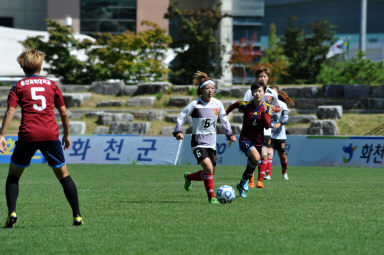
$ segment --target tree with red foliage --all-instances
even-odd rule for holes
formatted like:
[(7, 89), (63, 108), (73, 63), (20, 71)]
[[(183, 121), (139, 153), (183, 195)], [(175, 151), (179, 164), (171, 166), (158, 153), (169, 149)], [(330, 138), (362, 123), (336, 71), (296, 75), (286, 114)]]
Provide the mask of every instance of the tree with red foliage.
[(228, 61), (232, 66), (232, 73), (236, 76), (242, 78), (242, 84), (244, 84), (246, 76), (250, 73), (254, 73), (257, 60), (262, 56), (260, 49), (256, 48), (255, 45), (257, 41), (257, 36), (255, 32), (250, 40), (243, 38), (240, 39), (239, 43), (234, 42), (232, 47), (230, 60)]

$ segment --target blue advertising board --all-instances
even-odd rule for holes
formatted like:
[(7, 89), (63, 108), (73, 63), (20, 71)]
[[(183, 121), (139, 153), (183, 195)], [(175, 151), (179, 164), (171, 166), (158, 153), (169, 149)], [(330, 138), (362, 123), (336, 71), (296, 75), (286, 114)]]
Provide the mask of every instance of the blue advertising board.
[[(86, 135), (82, 136), (71, 136), (72, 143), (70, 149), (64, 151), (67, 163), (123, 164), (164, 165), (185, 164), (197, 164), (191, 149), (191, 135), (185, 135), (183, 141), (177, 141), (174, 137), (115, 135)], [(310, 136), (290, 135), (286, 141), (286, 153), (288, 157), (288, 165), (293, 166), (338, 166), (384, 167), (384, 137), (334, 136), (329, 137), (319, 136)], [(246, 165), (246, 156), (240, 151), (238, 142), (230, 144), (225, 135), (217, 135), (217, 165)], [(7, 136), (7, 150), (4, 154), (0, 154), (0, 163), (9, 163), (17, 138), (16, 136)], [(45, 158), (38, 150), (33, 158), (31, 163), (46, 163)], [(273, 165), (279, 165), (279, 159), (276, 152), (273, 161)]]
[[(353, 137), (345, 136), (316, 136), (294, 135), (288, 135), (286, 142), (286, 152), (288, 159), (288, 164), (294, 166), (337, 166), (335, 165), (345, 166), (384, 167), (384, 137), (362, 137), (357, 136)], [(227, 138), (223, 135), (217, 135), (217, 163), (225, 165), (246, 165), (246, 158), (239, 148), (238, 142), (234, 143), (229, 147)], [(182, 150), (177, 164), (196, 164), (196, 160), (193, 155), (190, 145), (191, 135), (186, 135), (182, 146)], [(274, 165), (279, 164), (279, 158), (276, 151), (273, 160)]]

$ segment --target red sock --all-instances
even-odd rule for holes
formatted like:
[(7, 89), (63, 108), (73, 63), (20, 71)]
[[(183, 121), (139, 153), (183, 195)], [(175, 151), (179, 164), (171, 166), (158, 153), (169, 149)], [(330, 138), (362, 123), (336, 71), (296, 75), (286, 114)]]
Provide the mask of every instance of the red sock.
[(283, 161), (281, 161), (282, 173), (282, 174), (286, 174), (287, 172), (287, 160)]
[(272, 161), (272, 159), (268, 159), (267, 162), (266, 170), (266, 174), (269, 176), (271, 176)]
[(194, 181), (202, 181), (203, 179), (203, 170), (200, 170), (194, 173), (190, 173), (187, 178), (189, 179), (187, 180)]
[(203, 175), (204, 179), (204, 183), (208, 198), (208, 200), (210, 200), (215, 197), (214, 194), (213, 178), (213, 174), (208, 174), (204, 173)]
[(263, 161), (259, 164), (258, 169), (258, 181), (263, 181), (264, 175), (265, 175), (265, 171), (267, 166), (267, 160), (261, 160)]

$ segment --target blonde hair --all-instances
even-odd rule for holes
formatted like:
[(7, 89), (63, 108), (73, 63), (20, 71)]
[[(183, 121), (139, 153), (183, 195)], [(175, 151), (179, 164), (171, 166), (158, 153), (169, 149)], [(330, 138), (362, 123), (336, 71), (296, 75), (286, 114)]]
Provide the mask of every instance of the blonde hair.
[(193, 79), (193, 83), (197, 88), (197, 95), (202, 95), (201, 89), (200, 86), (202, 83), (208, 80), (212, 80), (206, 73), (199, 71), (197, 71), (194, 75)]
[(28, 76), (29, 76), (37, 73), (41, 71), (42, 64), (45, 57), (45, 55), (43, 52), (39, 51), (36, 49), (26, 49), (25, 51), (18, 56), (17, 61), (20, 65), (27, 77)]

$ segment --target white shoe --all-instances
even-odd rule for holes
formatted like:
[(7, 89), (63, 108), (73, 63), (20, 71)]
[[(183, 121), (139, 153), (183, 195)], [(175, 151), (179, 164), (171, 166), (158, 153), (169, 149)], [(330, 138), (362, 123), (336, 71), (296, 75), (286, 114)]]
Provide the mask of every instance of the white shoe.
[(272, 179), (271, 176), (268, 175), (264, 177), (264, 180), (271, 180)]
[(289, 180), (287, 173), (283, 174), (283, 179), (285, 180)]

